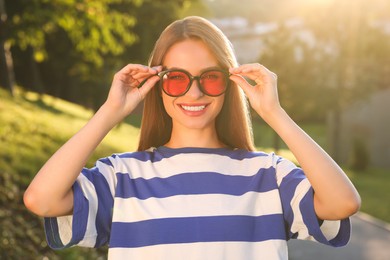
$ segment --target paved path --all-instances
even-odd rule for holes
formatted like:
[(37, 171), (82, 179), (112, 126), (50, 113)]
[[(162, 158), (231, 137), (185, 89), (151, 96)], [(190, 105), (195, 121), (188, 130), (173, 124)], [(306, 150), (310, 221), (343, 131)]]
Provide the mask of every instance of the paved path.
[(302, 241), (292, 240), (288, 242), (289, 248), (289, 259), (292, 260), (340, 260), (347, 260), (351, 259), (356, 260), (390, 260), (390, 225), (372, 218), (364, 213), (359, 213), (351, 218), (352, 224), (352, 234), (350, 242), (347, 246), (340, 248), (334, 248), (310, 241)]

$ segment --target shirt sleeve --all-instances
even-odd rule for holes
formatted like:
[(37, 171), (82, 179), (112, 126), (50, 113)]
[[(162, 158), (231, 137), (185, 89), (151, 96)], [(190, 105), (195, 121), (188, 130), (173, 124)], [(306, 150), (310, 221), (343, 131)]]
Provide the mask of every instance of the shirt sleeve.
[(73, 215), (68, 216), (44, 218), (44, 222), (46, 237), (49, 246), (54, 249), (61, 249), (73, 246), (99, 247), (108, 243), (112, 218), (112, 213), (114, 193), (116, 182), (115, 173), (110, 159), (106, 158), (98, 161), (92, 169), (84, 168), (78, 177), (72, 188), (74, 193), (74, 202)]
[(330, 246), (339, 247), (346, 245), (350, 239), (351, 227), (349, 218), (346, 219), (333, 221), (325, 220), (321, 222), (317, 217), (314, 208), (314, 192), (312, 187), (301, 168), (297, 167), (292, 162), (278, 157), (276, 168), (276, 173), (282, 204), (284, 217), (287, 229), (288, 239), (299, 239), (316, 241)]

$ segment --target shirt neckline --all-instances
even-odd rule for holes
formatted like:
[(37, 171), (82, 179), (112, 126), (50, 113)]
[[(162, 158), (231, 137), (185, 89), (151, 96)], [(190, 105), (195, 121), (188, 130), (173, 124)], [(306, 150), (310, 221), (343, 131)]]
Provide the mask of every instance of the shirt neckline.
[(236, 150), (236, 149), (228, 147), (216, 148), (196, 147), (190, 147), (172, 148), (164, 146), (161, 146), (156, 148), (157, 151), (164, 153), (176, 154), (183, 153), (213, 153), (217, 154), (221, 153), (225, 153), (227, 152)]

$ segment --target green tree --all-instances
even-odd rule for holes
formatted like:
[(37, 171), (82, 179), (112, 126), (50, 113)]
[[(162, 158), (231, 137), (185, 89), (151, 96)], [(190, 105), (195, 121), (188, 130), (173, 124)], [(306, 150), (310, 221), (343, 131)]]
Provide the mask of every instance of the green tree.
[(134, 42), (136, 37), (132, 30), (136, 22), (135, 18), (131, 16), (124, 10), (114, 9), (115, 5), (125, 2), (132, 7), (141, 5), (142, 1), (136, 0), (54, 0), (50, 1), (42, 0), (35, 0), (31, 1), (21, 0), (6, 1), (6, 5), (9, 15), (10, 22), (9, 27), (10, 33), (8, 39), (13, 44), (25, 49), (30, 45), (34, 50), (34, 57), (37, 62), (44, 60), (46, 56), (45, 36), (62, 29), (67, 35), (74, 46), (76, 51), (81, 55), (83, 59), (97, 65), (101, 65), (103, 62), (102, 54), (115, 54), (123, 52), (124, 48)]
[[(297, 29), (293, 29), (288, 26), (286, 22), (281, 22), (276, 30), (268, 35), (264, 39), (264, 47), (259, 58), (259, 62), (263, 64), (278, 75), (278, 90), (280, 94), (280, 99), (283, 106), (294, 119), (298, 121), (319, 121), (324, 119), (324, 113), (322, 109), (321, 102), (318, 105), (317, 95), (319, 91), (324, 91), (318, 89), (318, 78), (320, 73), (316, 68), (317, 58), (313, 53), (313, 48), (307, 38), (302, 37), (301, 33), (305, 28), (302, 26)], [(312, 111), (315, 106), (316, 110)]]
[[(278, 25), (276, 30), (265, 36), (263, 42), (264, 46), (259, 57), (259, 62), (278, 75), (278, 91), (281, 104), (294, 120), (301, 121), (323, 121), (325, 116), (326, 98), (318, 99), (319, 92), (322, 97), (326, 97), (326, 89), (321, 88), (320, 82), (321, 74), (317, 68), (318, 57), (313, 54), (313, 48), (312, 44), (307, 37), (302, 36), (302, 32), (306, 32), (303, 24), (291, 28), (286, 21), (281, 21)], [(275, 150), (279, 149), (281, 140), (275, 132), (273, 144)]]
[(2, 86), (9, 90), (12, 95), (14, 91), (14, 78), (12, 58), (10, 50), (10, 44), (6, 42), (7, 26), (7, 15), (4, 0), (0, 0), (0, 86)]
[(145, 61), (147, 56), (163, 27), (173, 20), (178, 18), (182, 10), (189, 7), (197, 2), (184, 0), (157, 1), (145, 0), (39, 0), (5, 0), (8, 13), (8, 32), (6, 40), (12, 47), (15, 58), (16, 79), (19, 84), (38, 92), (44, 92), (82, 104), (95, 109), (100, 105), (108, 89), (113, 73), (126, 63)]
[[(325, 5), (317, 6), (305, 4), (305, 9), (296, 9), (303, 19), (301, 27), (288, 27), (282, 22), (278, 29), (266, 37), (264, 42), (265, 46), (259, 61), (278, 74), (280, 98), (287, 111), (297, 120), (324, 120), (330, 111), (333, 116), (333, 126), (332, 140), (330, 146), (332, 154), (337, 161), (340, 142), (340, 134), (341, 124), (340, 115), (342, 110), (351, 103), (369, 96), (374, 90), (390, 87), (390, 79), (389, 75), (390, 67), (388, 61), (390, 57), (390, 35), (385, 32), (383, 23), (385, 1), (375, 0), (376, 5), (370, 2), (342, 0), (338, 1), (330, 1)], [(306, 33), (310, 37), (303, 41), (298, 36), (302, 33)]]
[[(126, 46), (130, 45), (135, 42), (136, 37), (132, 30), (136, 21), (134, 17), (130, 16), (124, 11), (112, 7), (115, 5), (124, 1), (118, 0), (111, 1), (107, 0), (98, 1), (96, 0), (71, 0), (67, 1), (63, 0), (45, 1), (47, 0), (34, 0), (32, 1), (20, 0), (5, 1), (8, 14), (7, 33), (4, 40), (11, 45), (27, 52), (27, 62), (24, 67), (24, 71), (30, 72), (29, 80), (40, 92), (44, 91), (42, 85), (41, 75), (37, 63), (41, 63), (48, 59), (48, 44), (50, 35), (65, 34), (71, 44), (67, 52), (62, 53), (63, 57), (71, 53), (75, 53), (82, 62), (77, 64), (73, 67), (76, 72), (83, 72), (85, 68), (102, 67), (104, 55), (117, 55), (123, 52)], [(130, 0), (125, 2), (132, 6), (137, 6), (142, 3), (136, 0), (132, 1)]]
[(322, 87), (331, 90), (329, 109), (332, 113), (333, 123), (331, 150), (333, 157), (338, 161), (340, 147), (341, 111), (352, 102), (368, 97), (374, 90), (390, 86), (390, 80), (388, 74), (390, 67), (388, 61), (390, 57), (390, 36), (384, 32), (384, 26), (380, 24), (383, 6), (384, 2), (380, 1), (370, 2), (358, 0), (353, 2), (345, 0), (331, 2), (326, 6), (313, 12), (305, 14), (306, 24), (314, 34), (316, 38), (316, 52), (322, 56), (321, 62), (317, 64), (325, 76)]

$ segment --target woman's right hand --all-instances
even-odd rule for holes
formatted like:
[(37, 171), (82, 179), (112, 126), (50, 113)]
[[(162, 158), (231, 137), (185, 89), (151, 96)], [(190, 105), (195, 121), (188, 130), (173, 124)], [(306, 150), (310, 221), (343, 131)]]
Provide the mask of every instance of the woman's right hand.
[[(74, 196), (72, 186), (93, 152), (110, 130), (134, 109), (160, 78), (156, 75), (162, 70), (161, 66), (152, 68), (136, 64), (129, 64), (115, 74), (107, 100), (104, 104), (80, 131), (79, 131), (58, 150), (45, 164), (34, 178), (24, 195), (24, 203), (29, 210), (40, 216), (61, 216), (72, 214), (74, 203)], [(141, 81), (147, 79), (144, 85), (139, 88)]]
[[(103, 106), (111, 110), (115, 115), (120, 117), (119, 120), (121, 120), (132, 112), (140, 102), (144, 99), (146, 95), (157, 82), (160, 78), (156, 75), (162, 70), (162, 66), (152, 67), (154, 68), (138, 64), (128, 64), (114, 75), (108, 98)], [(140, 83), (144, 80), (147, 79), (145, 83), (140, 88)]]

